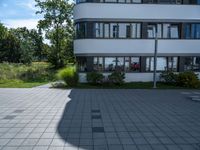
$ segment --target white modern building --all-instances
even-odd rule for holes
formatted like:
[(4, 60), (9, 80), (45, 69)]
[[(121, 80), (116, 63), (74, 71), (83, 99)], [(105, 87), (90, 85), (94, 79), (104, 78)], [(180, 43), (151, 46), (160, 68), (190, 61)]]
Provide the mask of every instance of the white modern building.
[(97, 71), (107, 74), (111, 73), (117, 69), (126, 72), (126, 81), (153, 81), (153, 70), (155, 42), (156, 31), (157, 29), (158, 45), (157, 72), (159, 77), (159, 72), (170, 70), (170, 71), (179, 72), (190, 70), (197, 72), (200, 72), (200, 0), (78, 0), (76, 5), (74, 8), (74, 17), (76, 29), (76, 37), (74, 41), (74, 47), (79, 66), (79, 72), (82, 82), (85, 81), (86, 72)]

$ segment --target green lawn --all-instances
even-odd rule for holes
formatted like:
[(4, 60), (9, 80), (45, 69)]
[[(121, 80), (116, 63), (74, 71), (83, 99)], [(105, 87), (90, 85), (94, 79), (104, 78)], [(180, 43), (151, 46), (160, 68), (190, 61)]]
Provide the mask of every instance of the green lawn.
[(47, 82), (41, 82), (35, 81), (37, 82), (29, 81), (14, 80), (0, 80), (0, 88), (30, 88), (42, 85), (49, 83)]
[[(91, 85), (87, 83), (80, 83), (75, 87), (72, 88), (79, 89), (153, 89), (153, 83), (151, 82), (132, 82), (130, 83), (125, 83), (122, 85), (121, 86), (117, 85), (104, 84), (100, 85)], [(180, 87), (173, 85), (169, 85), (164, 83), (158, 82), (157, 85), (157, 89), (188, 89), (186, 88)], [(64, 88), (69, 89), (73, 87), (69, 87), (62, 85), (56, 88)]]
[[(151, 82), (132, 82), (130, 83), (124, 83), (124, 84), (120, 86), (114, 85), (105, 84), (101, 85), (90, 85), (86, 83), (84, 83), (78, 84), (76, 88), (82, 88), (80, 89), (84, 88), (82, 89), (87, 88), (93, 88), (97, 89), (100, 88), (105, 89), (103, 88), (107, 89), (105, 88), (112, 89), (152, 89), (153, 85), (153, 83)], [(182, 87), (180, 87), (169, 85), (162, 83), (157, 83), (157, 88), (160, 89), (179, 89)]]

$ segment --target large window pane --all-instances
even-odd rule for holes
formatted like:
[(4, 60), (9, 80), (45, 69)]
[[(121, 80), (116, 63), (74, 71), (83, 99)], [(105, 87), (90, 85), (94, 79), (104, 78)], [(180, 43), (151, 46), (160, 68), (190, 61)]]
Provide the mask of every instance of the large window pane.
[(117, 23), (111, 23), (110, 26), (110, 37), (113, 38), (118, 38), (118, 27)]
[(138, 57), (131, 57), (130, 71), (140, 71), (140, 58)]
[(191, 27), (192, 31), (191, 32), (192, 35), (190, 36), (193, 38), (200, 38), (200, 24), (192, 24)]
[(184, 68), (185, 71), (192, 70), (193, 58), (194, 57), (185, 57)]
[(95, 30), (94, 28), (95, 32), (93, 33), (95, 33), (94, 37), (99, 38), (97, 37), (101, 37), (102, 39), (103, 35), (103, 23), (95, 23), (94, 27), (95, 25)]
[(147, 30), (148, 38), (155, 38), (156, 30), (156, 25), (148, 25)]
[(200, 57), (193, 57), (193, 71), (200, 71)]
[(87, 65), (86, 61), (87, 63), (86, 58), (86, 57), (77, 57), (78, 65), (78, 70), (82, 72), (88, 71), (87, 70), (86, 63)]
[(117, 57), (117, 66), (116, 70), (120, 71), (124, 71), (124, 57)]
[(184, 68), (185, 71), (200, 71), (200, 57), (185, 57), (185, 61)]
[(126, 72), (130, 71), (130, 57), (125, 57), (125, 70)]
[(170, 24), (163, 24), (163, 38), (170, 38)]
[(168, 57), (168, 71), (177, 71), (178, 62), (178, 58), (176, 57)]
[(85, 38), (86, 36), (86, 23), (78, 23), (76, 27), (77, 37), (78, 38)]
[(105, 38), (109, 38), (109, 25), (110, 24), (106, 23), (104, 25), (104, 36)]
[(179, 38), (178, 25), (171, 25), (170, 30), (170, 38)]
[(134, 38), (140, 38), (141, 34), (141, 24), (139, 23), (132, 23), (131, 26), (131, 37)]
[(125, 3), (125, 0), (118, 0), (119, 3)]
[(112, 3), (116, 3), (118, 1), (116, 0), (105, 0), (105, 2)]
[(117, 24), (119, 25), (119, 37), (122, 38), (129, 38), (130, 36), (130, 24), (122, 23)]
[(186, 39), (190, 39), (191, 37), (191, 31), (190, 24), (185, 24), (184, 29), (184, 36)]
[(141, 3), (141, 0), (132, 0), (133, 3)]
[(98, 69), (98, 57), (94, 57), (93, 62), (93, 70), (97, 71)]
[(94, 57), (93, 62), (93, 70), (98, 71), (103, 71), (103, 57)]
[(105, 71), (114, 71), (116, 66), (116, 57), (105, 57)]
[[(157, 60), (157, 71), (166, 71), (167, 69), (167, 61), (166, 57), (158, 57)], [(147, 57), (146, 62), (146, 71), (154, 71), (154, 57)]]

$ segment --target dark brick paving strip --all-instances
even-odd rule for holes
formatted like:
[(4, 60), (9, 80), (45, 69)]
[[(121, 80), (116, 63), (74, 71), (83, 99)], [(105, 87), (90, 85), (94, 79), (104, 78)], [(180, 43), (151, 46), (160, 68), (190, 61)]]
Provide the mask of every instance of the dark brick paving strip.
[(182, 90), (96, 90), (65, 90), (42, 88), (34, 88), (32, 89), (0, 89), (0, 150), (8, 150), (13, 149), (24, 150), (47, 150), (59, 149), (66, 150), (135, 150), (200, 150), (200, 103), (191, 101), (187, 95), (194, 95), (200, 93), (200, 91)]

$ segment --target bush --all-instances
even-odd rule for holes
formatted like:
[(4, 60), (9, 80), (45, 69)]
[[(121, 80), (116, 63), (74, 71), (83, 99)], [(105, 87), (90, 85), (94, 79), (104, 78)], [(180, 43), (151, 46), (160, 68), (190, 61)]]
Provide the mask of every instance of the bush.
[(59, 79), (63, 80), (66, 84), (67, 86), (72, 87), (77, 85), (78, 81), (78, 75), (77, 70), (75, 66), (67, 66), (69, 67), (60, 70), (57, 75)]
[(177, 85), (182, 87), (193, 88), (198, 88), (199, 86), (199, 80), (197, 75), (193, 72), (189, 71), (190, 72), (184, 72), (179, 74), (177, 78)]
[(171, 84), (175, 84), (177, 79), (177, 77), (178, 75), (170, 71), (166, 71), (168, 72), (163, 72), (160, 74), (160, 78), (162, 82), (163, 81), (166, 83)]
[(118, 85), (122, 85), (124, 82), (125, 77), (125, 73), (121, 72), (118, 72), (116, 71), (114, 72), (110, 75), (108, 77), (108, 81), (113, 84)]
[(102, 73), (94, 72), (89, 72), (91, 73), (87, 73), (87, 77), (85, 78), (87, 78), (87, 82), (94, 85), (101, 84), (103, 83), (104, 77)]

